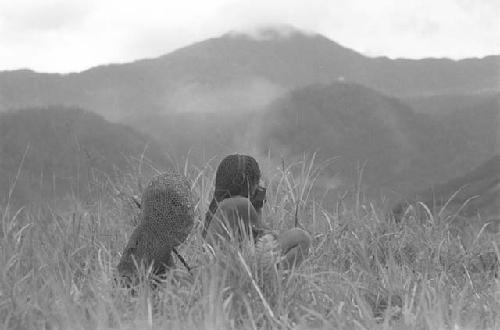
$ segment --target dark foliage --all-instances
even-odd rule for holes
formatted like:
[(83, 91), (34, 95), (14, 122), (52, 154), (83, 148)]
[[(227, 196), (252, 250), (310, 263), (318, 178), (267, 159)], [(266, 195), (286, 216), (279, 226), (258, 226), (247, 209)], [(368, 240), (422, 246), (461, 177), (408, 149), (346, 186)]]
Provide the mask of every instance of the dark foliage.
[(60, 197), (70, 193), (83, 197), (90, 193), (89, 183), (97, 178), (114, 180), (119, 172), (128, 169), (131, 157), (140, 158), (144, 150), (146, 158), (159, 167), (167, 166), (167, 162), (158, 145), (145, 136), (124, 125), (107, 122), (102, 116), (77, 108), (48, 107), (44, 108), (33, 108), (0, 114), (0, 177), (2, 181), (0, 187), (1, 200), (5, 199), (9, 188), (13, 183), (24, 154), (26, 153), (20, 177), (16, 184), (13, 198), (24, 201), (47, 197)]

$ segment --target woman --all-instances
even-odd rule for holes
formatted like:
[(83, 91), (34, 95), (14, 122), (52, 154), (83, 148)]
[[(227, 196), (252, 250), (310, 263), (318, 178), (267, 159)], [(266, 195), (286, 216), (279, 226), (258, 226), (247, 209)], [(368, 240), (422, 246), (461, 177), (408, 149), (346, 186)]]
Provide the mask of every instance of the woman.
[(277, 242), (282, 255), (281, 267), (289, 268), (299, 264), (307, 257), (311, 243), (311, 238), (304, 230), (297, 228), (292, 229), (280, 234), (274, 234), (263, 224), (261, 215), (265, 197), (265, 189), (259, 186), (261, 174), (258, 164), (254, 158), (247, 155), (234, 154), (225, 157), (218, 166), (216, 173), (214, 196), (207, 211), (202, 235), (210, 245), (217, 245), (229, 242), (240, 242), (247, 238), (257, 242), (266, 234), (273, 235)]

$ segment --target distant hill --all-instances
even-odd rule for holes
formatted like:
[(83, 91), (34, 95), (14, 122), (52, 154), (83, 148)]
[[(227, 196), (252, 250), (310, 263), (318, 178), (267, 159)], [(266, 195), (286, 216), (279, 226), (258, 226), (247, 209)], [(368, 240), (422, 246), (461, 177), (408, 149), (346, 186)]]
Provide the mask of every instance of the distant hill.
[(500, 153), (500, 95), (495, 95), (484, 99), (480, 102), (469, 104), (464, 104), (455, 111), (441, 117), (441, 122), (449, 129), (454, 129), (463, 133), (467, 137), (467, 141), (471, 149), (481, 150), (485, 150), (490, 153)]
[(418, 188), (422, 189), (432, 183), (450, 179), (467, 171), (486, 159), (497, 150), (498, 108), (494, 102), (487, 102), (472, 109), (467, 109), (445, 116), (433, 116), (415, 113), (408, 105), (396, 99), (356, 84), (334, 83), (307, 86), (288, 93), (276, 101), (265, 111), (257, 113), (238, 114), (227, 112), (200, 115), (191, 113), (156, 116), (140, 116), (129, 118), (127, 123), (164, 142), (163, 146), (175, 157), (184, 157), (190, 151), (190, 160), (202, 163), (215, 156), (236, 151), (245, 151), (267, 155), (269, 150), (278, 158), (284, 155), (290, 159), (316, 150), (324, 158), (335, 156), (341, 157), (332, 168), (341, 172), (344, 177), (352, 179), (358, 163), (368, 162), (364, 177), (369, 186), (389, 188), (397, 193), (411, 192)]
[(411, 108), (396, 99), (388, 97), (375, 91), (359, 85), (335, 83), (323, 85), (313, 85), (295, 90), (275, 103), (269, 110), (261, 136), (265, 137), (262, 143), (274, 151), (291, 156), (307, 152), (317, 151), (327, 157), (337, 156), (341, 158), (336, 163), (335, 168), (342, 171), (342, 176), (354, 179), (357, 166), (367, 162), (364, 179), (370, 185), (387, 185), (391, 181), (400, 177), (422, 151), (418, 142), (417, 130), (431, 131), (431, 124), (414, 114)]
[(132, 168), (132, 157), (140, 158), (142, 154), (159, 168), (167, 166), (168, 162), (160, 147), (148, 137), (124, 125), (107, 122), (102, 116), (77, 108), (51, 107), (47, 108), (33, 108), (0, 114), (0, 202), (5, 200), (9, 189), (13, 184), (24, 154), (26, 154), (13, 197), (18, 201), (31, 201), (46, 197), (60, 197), (70, 193), (83, 198), (91, 193), (90, 183), (96, 183), (96, 178), (100, 178), (100, 182), (111, 181)]
[[(210, 158), (231, 152), (248, 152), (265, 157), (269, 155), (278, 160), (283, 157), (289, 161), (308, 153), (318, 151), (319, 158), (340, 157), (331, 167), (329, 175), (338, 174), (350, 184), (355, 177), (357, 164), (367, 161), (363, 183), (373, 188), (384, 188), (399, 194), (425, 188), (432, 183), (450, 179), (469, 170), (474, 166), (490, 157), (497, 147), (491, 142), (498, 137), (494, 129), (496, 122), (492, 120), (495, 108), (478, 108), (472, 119), (466, 117), (467, 111), (448, 117), (439, 117), (416, 113), (409, 106), (397, 99), (360, 85), (336, 82), (328, 84), (317, 84), (299, 88), (285, 94), (270, 105), (266, 110), (255, 113), (222, 112), (207, 114), (188, 113), (129, 117), (126, 122), (141, 131), (163, 141), (162, 146), (175, 158), (183, 158), (189, 153), (190, 161), (203, 165)], [(469, 124), (482, 128), (467, 129)]]
[(483, 221), (494, 219), (499, 222), (500, 218), (500, 154), (495, 156), (468, 172), (462, 175), (445, 182), (436, 184), (426, 189), (409, 195), (407, 199), (403, 200), (393, 208), (393, 213), (398, 220), (404, 213), (408, 205), (417, 202), (421, 202), (427, 205), (430, 210), (437, 212), (441, 211), (447, 202), (448, 204), (445, 208), (448, 214), (463, 216), (467, 218), (472, 218), (479, 215)]
[(496, 123), (484, 118), (493, 116), (495, 112), (491, 114), (478, 111), (475, 120), (478, 126), (485, 127), (485, 120), (489, 123), (488, 130), (476, 128), (470, 131), (464, 128), (470, 120), (459, 116), (453, 124), (451, 119), (439, 121), (428, 115), (415, 113), (409, 106), (396, 99), (359, 85), (334, 83), (326, 85), (314, 85), (295, 90), (274, 103), (266, 115), (260, 135), (263, 145), (282, 153), (284, 149), (290, 155), (317, 150), (326, 157), (340, 156), (342, 160), (336, 161), (336, 168), (342, 170), (345, 177), (353, 177), (357, 164), (367, 161), (364, 179), (369, 186), (389, 188), (399, 193), (412, 191), (418, 187), (423, 188), (433, 182), (449, 179), (488, 158), (495, 149), (495, 145), (485, 140), (495, 140), (497, 135), (493, 128)]
[(500, 97), (500, 93), (488, 92), (490, 93), (483, 92), (485, 93), (474, 93), (452, 94), (442, 94), (423, 96), (403, 97), (401, 100), (411, 106), (416, 112), (421, 113), (441, 115), (448, 115), (456, 111), (466, 108), (472, 108), (484, 103), (486, 103), (496, 99), (497, 101)]
[[(467, 100), (463, 99), (462, 104), (458, 104), (448, 111), (441, 112), (440, 110), (446, 110), (446, 105), (434, 114), (426, 117), (431, 119), (436, 127), (437, 131), (428, 142), (426, 150), (434, 152), (426, 157), (430, 158), (427, 163), (432, 164), (428, 171), (436, 173), (433, 181), (428, 184), (442, 181), (463, 175), (491, 157), (491, 155), (500, 153), (500, 93), (488, 96), (476, 97)], [(445, 174), (439, 174), (440, 169), (445, 169)]]
[(242, 34), (230, 34), (196, 43), (155, 59), (143, 60), (125, 64), (101, 66), (79, 73), (67, 74), (42, 74), (27, 70), (0, 72), (0, 109), (55, 104), (82, 106), (114, 119), (145, 113), (160, 114), (178, 112), (250, 111), (264, 108), (287, 91), (315, 83), (329, 83), (335, 81), (342, 81), (359, 83), (393, 96), (402, 97), (445, 94), (476, 93), (499, 90), (499, 56), (490, 56), (480, 59), (468, 59), (457, 61), (447, 59), (393, 60), (384, 57), (370, 58), (342, 46), (320, 35), (296, 31), (286, 36), (269, 32), (270, 37), (258, 40)]

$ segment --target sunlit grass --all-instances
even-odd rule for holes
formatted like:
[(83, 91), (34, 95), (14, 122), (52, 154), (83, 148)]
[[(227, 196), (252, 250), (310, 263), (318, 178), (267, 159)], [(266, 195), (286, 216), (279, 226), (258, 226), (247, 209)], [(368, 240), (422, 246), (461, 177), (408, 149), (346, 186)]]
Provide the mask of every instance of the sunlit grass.
[(178, 261), (178, 268), (154, 290), (145, 280), (132, 291), (115, 285), (115, 269), (122, 250), (137, 221), (137, 212), (130, 196), (140, 194), (140, 182), (146, 183), (150, 172), (137, 170), (126, 174), (119, 183), (102, 183), (96, 190), (96, 198), (88, 204), (68, 197), (63, 208), (51, 204), (14, 208), (10, 204), (0, 207), (0, 327), (18, 329), (161, 329), (286, 328), (309, 329), (496, 329), (500, 323), (500, 282), (491, 271), (473, 265), (486, 253), (499, 253), (497, 245), (478, 236), (466, 249), (457, 237), (451, 234), (443, 213), (435, 214), (409, 211), (400, 225), (387, 218), (384, 211), (373, 201), (363, 199), (358, 188), (334, 200), (325, 198), (326, 193), (317, 187), (323, 168), (336, 165), (333, 160), (318, 164), (312, 156), (290, 164), (275, 164), (265, 159), (261, 160), (268, 190), (268, 202), (265, 207), (266, 222), (278, 232), (291, 228), (296, 224), (308, 230), (314, 239), (310, 257), (298, 268), (286, 273), (271, 267), (264, 271), (252, 247), (215, 258), (204, 246), (201, 237), (201, 220), (209, 202), (216, 162), (210, 162), (203, 168), (197, 168), (186, 162), (178, 168), (191, 179), (195, 196), (197, 220), (192, 234), (179, 250), (193, 270), (190, 275)]

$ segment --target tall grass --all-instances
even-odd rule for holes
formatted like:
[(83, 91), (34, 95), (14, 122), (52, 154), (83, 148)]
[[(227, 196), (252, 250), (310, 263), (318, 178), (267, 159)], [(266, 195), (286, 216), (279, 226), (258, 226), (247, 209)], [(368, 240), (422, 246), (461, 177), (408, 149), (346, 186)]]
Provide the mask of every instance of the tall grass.
[(324, 168), (332, 164), (333, 160), (318, 164), (312, 156), (290, 164), (268, 165), (263, 170), (267, 174), (268, 202), (265, 207), (266, 221), (274, 230), (283, 231), (297, 224), (310, 232), (314, 239), (310, 257), (299, 267), (289, 272), (279, 271), (271, 263), (263, 267), (253, 246), (214, 258), (201, 239), (201, 220), (209, 202), (215, 167), (196, 168), (187, 162), (178, 168), (191, 179), (196, 200), (197, 224), (192, 234), (180, 248), (180, 252), (194, 269), (190, 275), (181, 264), (154, 290), (145, 280), (133, 291), (117, 286), (113, 279), (120, 254), (136, 222), (137, 211), (129, 197), (140, 193), (140, 183), (149, 179), (141, 170), (123, 176), (121, 182), (99, 184), (93, 203), (83, 203), (76, 199), (67, 199), (64, 208), (54, 209), (51, 203), (14, 209), (5, 205), (0, 210), (0, 327), (18, 329), (219, 329), (229, 328), (258, 329), (264, 328), (288, 329), (494, 329), (500, 326), (500, 282), (488, 267), (480, 267), (485, 255), (499, 254), (498, 246), (478, 235), (472, 245), (465, 248), (441, 218), (446, 212), (437, 214), (409, 212), (402, 223), (394, 223), (374, 202), (362, 198), (358, 188), (333, 200), (325, 198), (325, 192), (315, 188)]

